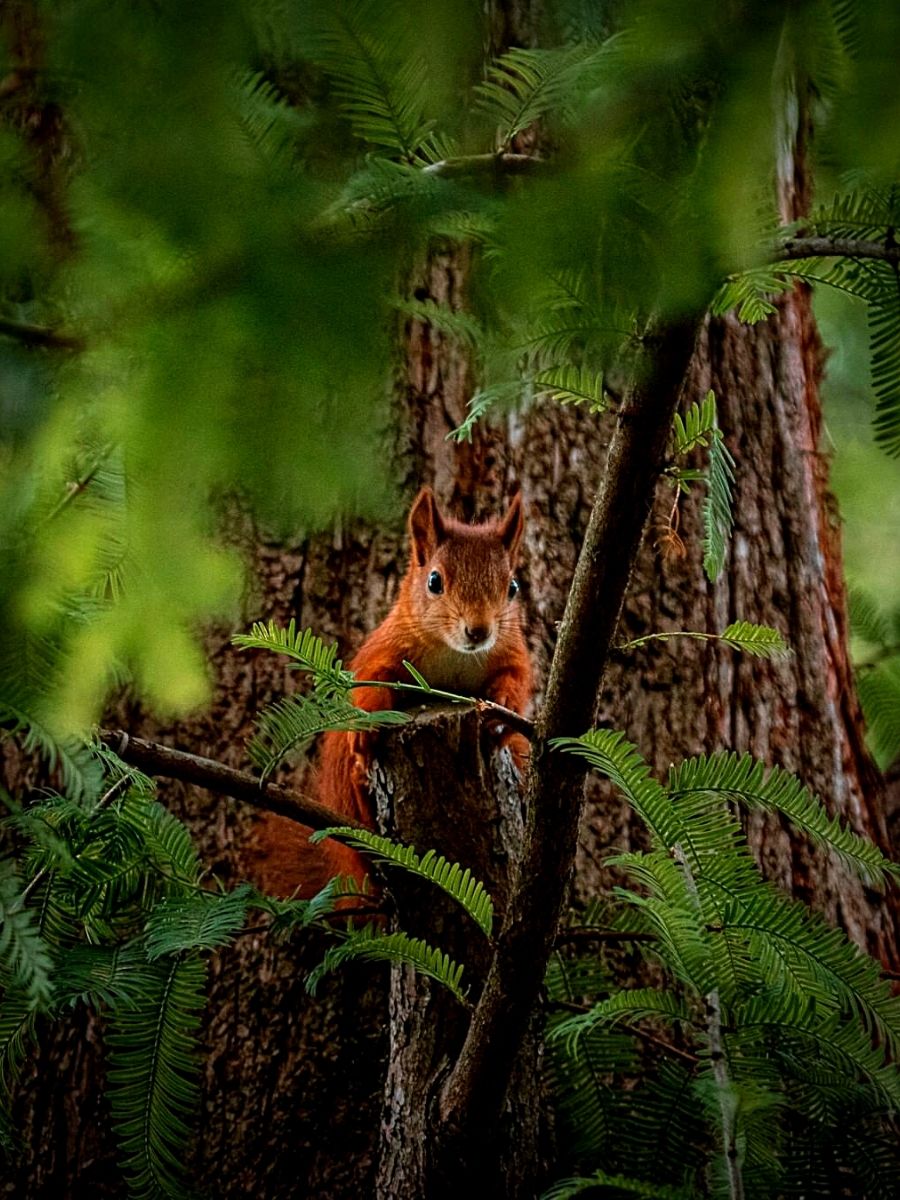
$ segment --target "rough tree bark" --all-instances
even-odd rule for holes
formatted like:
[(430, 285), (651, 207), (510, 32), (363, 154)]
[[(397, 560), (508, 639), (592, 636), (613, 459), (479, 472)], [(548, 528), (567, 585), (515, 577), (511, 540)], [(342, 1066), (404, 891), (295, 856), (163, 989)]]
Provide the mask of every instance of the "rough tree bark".
[[(501, 926), (507, 911), (510, 888), (520, 864), (523, 820), (520, 782), (507, 752), (491, 753), (491, 736), (480, 713), (439, 712), (382, 740), (374, 780), (380, 828), (390, 836), (421, 846), (437, 846), (450, 861), (466, 864), (487, 888), (494, 902), (493, 936)], [(465, 1037), (469, 1014), (441, 987), (400, 966), (391, 970), (389, 1006), (389, 1048), (376, 1193), (380, 1200), (416, 1200), (424, 1195), (440, 1200), (460, 1193), (456, 1164), (434, 1163), (432, 1136), (434, 1111), (441, 1084)], [(539, 1030), (534, 1020), (520, 1048), (509, 1100), (498, 1129), (485, 1130), (486, 1141), (474, 1172), (473, 1186), (498, 1199), (532, 1196), (539, 1175), (542, 1147)], [(492, 953), (494, 941), (479, 933), (457, 905), (426, 883), (392, 874), (400, 928), (437, 945), (465, 965), (470, 1007), (478, 998)]]

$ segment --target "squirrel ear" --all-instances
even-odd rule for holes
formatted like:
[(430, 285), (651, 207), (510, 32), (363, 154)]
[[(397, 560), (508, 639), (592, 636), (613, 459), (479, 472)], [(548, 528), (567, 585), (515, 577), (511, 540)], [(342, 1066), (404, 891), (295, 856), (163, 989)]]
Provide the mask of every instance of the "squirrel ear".
[(414, 560), (418, 566), (424, 566), (431, 558), (439, 545), (445, 538), (446, 534), (444, 522), (433, 493), (429, 487), (423, 487), (417, 496), (410, 511), (408, 523)]
[(507, 512), (499, 524), (498, 533), (511, 561), (515, 563), (519, 544), (524, 528), (524, 519), (521, 498), (521, 494), (517, 493), (514, 497)]

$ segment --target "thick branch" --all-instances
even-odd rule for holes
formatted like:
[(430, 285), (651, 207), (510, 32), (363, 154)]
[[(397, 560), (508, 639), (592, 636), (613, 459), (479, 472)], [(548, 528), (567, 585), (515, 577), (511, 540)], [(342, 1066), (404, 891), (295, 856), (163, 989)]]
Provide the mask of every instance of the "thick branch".
[(322, 829), (338, 825), (362, 828), (358, 823), (305, 796), (279, 784), (262, 782), (259, 778), (216, 761), (132, 736), (122, 731), (100, 730), (100, 740), (109, 747), (124, 761), (151, 775), (176, 779), (242, 800), (313, 829)]
[(774, 256), (776, 260), (813, 258), (820, 257), (872, 258), (885, 260), (895, 266), (900, 264), (900, 246), (891, 240), (878, 242), (849, 238), (841, 238), (825, 236), (790, 237), (775, 247)]
[(466, 1042), (442, 1093), (440, 1138), (448, 1150), (455, 1145), (465, 1154), (465, 1141), (491, 1125), (500, 1111), (515, 1056), (540, 988), (556, 932), (574, 860), (585, 773), (578, 758), (552, 752), (547, 743), (556, 736), (581, 734), (591, 725), (596, 699), (631, 571), (665, 458), (665, 449), (680, 389), (693, 349), (699, 317), (665, 326), (645, 342), (648, 363), (620, 406), (603, 483), (595, 501), (571, 587), (550, 674), (543, 711), (538, 719), (527, 788), (525, 841), (521, 869), (482, 995), (470, 1024)]

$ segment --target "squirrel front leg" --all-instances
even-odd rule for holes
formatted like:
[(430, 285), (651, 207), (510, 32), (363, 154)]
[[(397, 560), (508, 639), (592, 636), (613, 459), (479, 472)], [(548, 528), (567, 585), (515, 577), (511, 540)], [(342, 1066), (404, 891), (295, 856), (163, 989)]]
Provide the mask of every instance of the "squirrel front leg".
[[(521, 714), (525, 713), (531, 698), (532, 690), (532, 680), (530, 663), (525, 655), (523, 662), (517, 662), (498, 671), (488, 681), (485, 688), (485, 698)], [(530, 755), (530, 744), (524, 734), (505, 728), (501, 734), (499, 744), (509, 749), (519, 773), (524, 775)]]

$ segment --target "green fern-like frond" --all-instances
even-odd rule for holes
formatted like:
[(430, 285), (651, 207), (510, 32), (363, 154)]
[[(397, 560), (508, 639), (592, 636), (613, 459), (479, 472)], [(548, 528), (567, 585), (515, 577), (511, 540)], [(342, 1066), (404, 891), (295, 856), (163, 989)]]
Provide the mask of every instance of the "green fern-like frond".
[(617, 992), (596, 1004), (587, 1012), (574, 1015), (556, 1025), (552, 1033), (553, 1038), (576, 1040), (588, 1031), (598, 1026), (633, 1023), (649, 1017), (660, 1017), (670, 1021), (690, 1022), (693, 1016), (685, 1003), (673, 993), (653, 988), (641, 988)]
[(337, 899), (356, 896), (371, 902), (373, 898), (365, 883), (361, 886), (355, 879), (336, 875), (330, 879), (310, 900), (284, 899), (258, 893), (253, 897), (253, 906), (272, 916), (270, 934), (279, 939), (285, 939), (298, 929), (305, 929), (335, 912)]
[(853, 634), (864, 642), (882, 652), (892, 645), (893, 641), (889, 620), (872, 595), (859, 587), (850, 587), (848, 595), (849, 615)]
[(392, 710), (366, 711), (355, 706), (341, 696), (314, 692), (310, 695), (294, 694), (287, 696), (265, 709), (257, 718), (255, 735), (248, 745), (248, 753), (251, 761), (260, 768), (263, 780), (287, 757), (305, 748), (316, 735), (328, 730), (366, 731), (406, 723), (409, 719), (408, 714)]
[(445, 986), (462, 1004), (466, 1003), (461, 986), (463, 966), (455, 963), (449, 956), (420, 939), (413, 938), (402, 932), (385, 933), (371, 924), (346, 935), (345, 940), (328, 950), (322, 962), (311, 971), (307, 979), (307, 989), (313, 995), (324, 976), (346, 962), (356, 960), (383, 962), (405, 965)]
[(498, 145), (506, 149), (518, 134), (549, 114), (565, 114), (574, 96), (583, 91), (588, 74), (600, 65), (611, 49), (611, 43), (602, 46), (587, 44), (550, 49), (532, 49), (516, 48), (508, 51), (489, 68), (487, 80), (476, 87), (479, 106), (498, 127)]
[(683, 839), (685, 832), (664, 790), (658, 782), (651, 777), (649, 766), (621, 731), (610, 730), (593, 730), (577, 738), (557, 738), (550, 743), (553, 748), (580, 756), (609, 778), (623, 794), (648, 827), (665, 847), (670, 848)]
[(145, 928), (145, 942), (147, 959), (153, 961), (164, 955), (172, 955), (187, 951), (211, 950), (230, 943), (243, 926), (253, 891), (248, 885), (240, 885), (231, 892), (194, 894), (183, 897), (169, 897), (155, 905), (148, 918)]
[(309, 121), (279, 90), (262, 72), (254, 71), (243, 74), (235, 83), (234, 90), (239, 120), (253, 150), (269, 162), (279, 166), (290, 166), (295, 159), (298, 142)]
[(741, 621), (737, 621), (728, 626), (718, 637), (729, 646), (752, 656), (776, 660), (782, 659), (790, 655), (790, 650), (780, 633), (772, 627)]
[(673, 639), (683, 638), (705, 641), (722, 641), (732, 648), (757, 657), (776, 659), (786, 656), (790, 651), (778, 631), (770, 627), (739, 621), (730, 625), (719, 634), (688, 630), (676, 630), (651, 633), (618, 645), (616, 649), (625, 650), (635, 649), (652, 641), (668, 642)]
[(872, 376), (876, 405), (873, 427), (876, 441), (893, 457), (900, 457), (900, 281), (895, 270), (884, 264), (882, 269), (885, 285), (885, 295), (882, 303), (869, 305), (870, 348)]
[(512, 407), (522, 396), (523, 385), (521, 381), (510, 381), (493, 385), (476, 392), (467, 405), (467, 415), (458, 427), (450, 432), (446, 437), (459, 442), (471, 442), (475, 427), (492, 409)]
[(540, 1200), (569, 1200), (573, 1197), (589, 1193), (594, 1197), (608, 1196), (617, 1200), (622, 1197), (633, 1196), (641, 1200), (696, 1200), (695, 1190), (668, 1186), (620, 1174), (611, 1174), (601, 1170), (589, 1176), (570, 1177), (559, 1181), (541, 1195)]
[(493, 903), (483, 884), (472, 875), (471, 871), (457, 863), (452, 864), (432, 849), (420, 856), (414, 847), (401, 845), (375, 833), (344, 827), (336, 827), (315, 832), (310, 839), (313, 843), (332, 835), (352, 847), (366, 851), (380, 862), (395, 866), (429, 881), (459, 903), (472, 919), (487, 936), (491, 936), (493, 916)]
[(183, 1177), (185, 1149), (190, 1133), (189, 1124), (199, 1098), (198, 1076), (199, 1066), (198, 1047), (199, 1015), (205, 1003), (205, 964), (193, 955), (143, 964), (144, 988), (148, 999), (114, 1009), (106, 1041), (110, 1049), (109, 1095), (114, 1125), (131, 1194), (141, 1200), (159, 1197), (180, 1197), (189, 1195)]
[(23, 992), (11, 987), (6, 991), (0, 1004), (0, 1150), (10, 1154), (16, 1149), (16, 1138), (9, 1111), (12, 1088), (36, 1034), (36, 1014), (33, 1002)]
[(329, 0), (314, 7), (313, 57), (329, 76), (333, 92), (355, 135), (379, 152), (401, 156), (408, 161), (432, 161), (433, 122), (425, 116), (428, 83), (425, 57), (415, 53), (411, 38), (398, 17), (400, 5), (385, 5), (383, 0)]
[(754, 324), (765, 319), (778, 310), (772, 299), (793, 287), (793, 280), (789, 271), (774, 267), (766, 266), (751, 269), (729, 277), (722, 285), (711, 302), (711, 310), (714, 315), (724, 315), (735, 309), (739, 320), (747, 324)]
[[(829, 261), (813, 260), (784, 264), (784, 271), (798, 278), (829, 285), (863, 300), (867, 306), (872, 376), (876, 405), (874, 424), (875, 440), (892, 456), (900, 456), (900, 337), (897, 332), (900, 318), (900, 281), (892, 264), (881, 260), (837, 258)], [(883, 242), (893, 235), (900, 209), (900, 191), (893, 186), (884, 189), (863, 186), (835, 199), (830, 205), (820, 207), (812, 214), (811, 227), (816, 233), (836, 238), (848, 237)]]
[(710, 389), (701, 403), (693, 402), (683, 416), (676, 412), (673, 422), (674, 439), (673, 452), (675, 456), (684, 456), (697, 447), (708, 448), (717, 431), (717, 419), (715, 393)]
[(25, 752), (39, 752), (51, 771), (58, 771), (63, 790), (74, 799), (88, 803), (98, 795), (102, 782), (102, 768), (87, 744), (73, 737), (58, 734), (52, 730), (40, 714), (35, 704), (29, 703), (28, 698), (12, 695), (5, 688), (0, 695), (0, 733), (5, 726), (9, 732), (20, 735)]
[(585, 367), (577, 367), (573, 365), (564, 365), (543, 370), (534, 379), (535, 388), (548, 391), (554, 401), (563, 404), (586, 405), (591, 412), (597, 413), (605, 411), (609, 407), (604, 391), (602, 373), (592, 371)]
[(431, 300), (416, 300), (406, 298), (395, 303), (394, 308), (400, 313), (428, 325), (434, 330), (455, 339), (472, 350), (477, 350), (481, 345), (485, 336), (484, 330), (476, 318), (470, 313), (459, 310), (455, 310)]
[(287, 627), (280, 627), (273, 621), (254, 623), (250, 634), (237, 634), (232, 637), (232, 643), (244, 649), (263, 649), (286, 655), (297, 663), (299, 668), (312, 674), (317, 689), (336, 692), (346, 692), (353, 684), (353, 674), (344, 669), (341, 660), (337, 658), (337, 645), (324, 643), (311, 629), (297, 630), (296, 623), (292, 617)]
[(60, 964), (55, 980), (55, 1000), (59, 1006), (72, 1006), (79, 1003), (112, 1009), (122, 1005), (151, 1004), (157, 996), (156, 978), (147, 974), (146, 967), (147, 959), (142, 938), (135, 939), (115, 945), (83, 944), (69, 946), (60, 958)]
[[(782, 989), (764, 991), (752, 997), (735, 1012), (734, 1033), (729, 1035), (729, 1042), (751, 1061), (755, 1053), (772, 1054), (772, 1034), (787, 1048), (791, 1045), (789, 1038), (796, 1038), (800, 1045), (788, 1052), (800, 1059), (805, 1054), (824, 1078), (830, 1071), (846, 1087), (859, 1076), (873, 1085), (881, 1095), (881, 1101), (893, 1108), (900, 1107), (900, 1075), (887, 1059), (884, 1048), (873, 1044), (870, 1036), (859, 1023), (845, 1020), (838, 1014), (825, 1014), (808, 998)], [(760, 1045), (760, 1037), (767, 1033), (769, 1038)]]
[(53, 965), (49, 948), (41, 935), (34, 910), (26, 906), (18, 873), (10, 859), (0, 860), (0, 968), (4, 977), (12, 980), (14, 986), (21, 989), (32, 1004), (37, 1007), (46, 1006), (52, 992), (51, 978)]
[(709, 448), (708, 489), (703, 508), (704, 542), (704, 569), (711, 582), (716, 581), (724, 566), (726, 548), (733, 525), (732, 502), (732, 487), (734, 480), (734, 461), (720, 433), (712, 437)]
[(737, 800), (749, 808), (781, 813), (813, 841), (832, 850), (848, 868), (852, 869), (870, 884), (883, 885), (886, 873), (900, 876), (900, 867), (890, 862), (874, 844), (843, 826), (838, 819), (829, 816), (823, 804), (793, 775), (778, 767), (769, 768), (748, 754), (721, 753), (691, 758), (671, 768), (668, 781), (668, 794), (677, 807), (688, 795), (700, 793), (713, 794)]
[(859, 672), (857, 683), (860, 700), (862, 705), (874, 754), (881, 767), (887, 770), (900, 756), (900, 659), (896, 658), (873, 669)]
[(759, 976), (768, 984), (812, 1003), (822, 1017), (850, 1014), (895, 1054), (900, 1043), (900, 998), (891, 996), (889, 984), (881, 978), (880, 966), (851, 943), (842, 931), (828, 927), (820, 917), (781, 895), (773, 886), (761, 883), (756, 897), (729, 900), (723, 908), (721, 936), (728, 941), (745, 940)]

